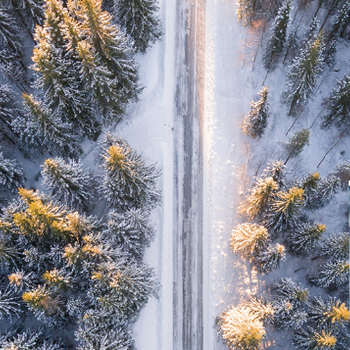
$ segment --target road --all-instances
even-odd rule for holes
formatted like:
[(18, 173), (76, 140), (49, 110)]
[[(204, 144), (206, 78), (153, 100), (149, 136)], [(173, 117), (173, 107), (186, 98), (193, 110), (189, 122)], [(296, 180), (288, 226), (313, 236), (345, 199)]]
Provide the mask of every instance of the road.
[(203, 123), (204, 101), (204, 71), (205, 39), (205, 0), (178, 0), (176, 12), (177, 33), (176, 40), (176, 61), (177, 73), (176, 94), (174, 149), (175, 159), (174, 170), (174, 203), (173, 288), (173, 350), (203, 350), (204, 329), (203, 314), (203, 198)]

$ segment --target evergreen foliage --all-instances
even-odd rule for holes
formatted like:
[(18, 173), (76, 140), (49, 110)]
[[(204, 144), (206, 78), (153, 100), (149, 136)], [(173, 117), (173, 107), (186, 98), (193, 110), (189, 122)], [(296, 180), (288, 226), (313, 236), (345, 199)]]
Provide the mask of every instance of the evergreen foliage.
[(126, 30), (127, 34), (133, 39), (136, 50), (144, 53), (150, 44), (160, 39), (161, 35), (160, 25), (160, 21), (156, 13), (158, 12), (159, 8), (155, 0), (114, 0), (113, 12), (117, 18), (117, 21), (120, 26)]
[(350, 162), (345, 162), (337, 166), (333, 174), (331, 175), (335, 174), (333, 175), (338, 178), (340, 181), (341, 188), (343, 191), (347, 191), (350, 179)]
[(12, 321), (17, 318), (20, 317), (23, 312), (22, 305), (21, 301), (13, 290), (9, 289), (5, 289), (7, 290), (0, 290), (0, 320), (5, 319)]
[(318, 245), (317, 243), (326, 229), (325, 225), (316, 223), (316, 224), (304, 223), (299, 225), (296, 229), (291, 232), (287, 239), (289, 244), (289, 248), (293, 253), (299, 254), (305, 252), (309, 252)]
[(346, 1), (341, 8), (337, 13), (333, 21), (332, 27), (331, 30), (330, 35), (332, 38), (337, 37), (343, 38), (347, 28), (350, 23), (350, 1)]
[(86, 210), (90, 207), (94, 200), (96, 183), (89, 169), (83, 169), (81, 161), (77, 162), (73, 160), (65, 161), (61, 158), (55, 158), (53, 159), (46, 159), (43, 165), (43, 169), (41, 173), (43, 177), (43, 186), (52, 199), (60, 201), (64, 204), (71, 208)]
[(269, 72), (272, 72), (277, 66), (281, 58), (286, 43), (287, 35), (287, 30), (288, 24), (290, 20), (290, 14), (292, 9), (291, 4), (291, 0), (285, 0), (279, 10), (274, 22), (272, 30), (272, 34), (267, 43), (263, 59), (265, 69)]
[(271, 228), (275, 233), (288, 230), (287, 229), (295, 227), (298, 222), (298, 215), (303, 207), (304, 205), (304, 191), (302, 188), (294, 187), (290, 188), (288, 192), (278, 192), (272, 202), (270, 206), (266, 222), (267, 228)]
[(265, 247), (268, 241), (269, 235), (265, 227), (260, 225), (247, 223), (244, 223), (239, 225), (232, 231), (230, 244), (231, 250), (235, 253), (240, 253), (244, 257), (250, 259), (255, 256), (258, 256)]
[(305, 145), (309, 145), (310, 132), (309, 129), (301, 129), (303, 130), (297, 132), (285, 142), (282, 145), (288, 156), (285, 162), (285, 164), (287, 163), (289, 159), (295, 157), (301, 153)]
[(253, 138), (260, 138), (263, 134), (267, 125), (267, 118), (270, 116), (268, 99), (268, 87), (263, 87), (258, 93), (260, 99), (255, 102), (251, 102), (250, 113), (244, 118), (242, 126), (242, 131), (247, 135)]
[(231, 349), (232, 348), (242, 350), (255, 350), (259, 349), (262, 341), (266, 333), (263, 323), (250, 309), (242, 306), (232, 307), (226, 312), (222, 313), (221, 329), (222, 335)]
[(336, 336), (331, 331), (325, 330), (320, 330), (308, 327), (306, 328), (301, 328), (296, 331), (293, 337), (293, 343), (298, 350), (332, 350), (336, 346), (337, 340)]
[(294, 60), (292, 65), (288, 74), (287, 90), (282, 93), (283, 102), (289, 106), (289, 110), (288, 115), (295, 116), (307, 102), (308, 99), (314, 90), (318, 76), (320, 75), (324, 67), (324, 46), (322, 32), (309, 42), (306, 48), (301, 51), (298, 57)]
[(262, 214), (267, 208), (271, 202), (272, 198), (276, 195), (278, 188), (277, 182), (271, 177), (267, 177), (265, 178), (258, 178), (257, 183), (250, 191), (249, 195), (246, 195), (245, 202), (241, 204), (240, 209), (240, 214), (245, 214), (252, 218), (254, 218)]
[(80, 153), (80, 147), (77, 141), (77, 136), (73, 133), (71, 124), (62, 121), (57, 115), (52, 114), (50, 110), (46, 108), (44, 104), (34, 99), (33, 95), (23, 94), (23, 101), (26, 112), (25, 117), (20, 117), (13, 121), (13, 126), (14, 130), (19, 136), (21, 146), (25, 152), (32, 154), (36, 151), (42, 151), (43, 147), (46, 147), (50, 152), (54, 152), (66, 156), (71, 156), (73, 157)]
[(350, 127), (350, 77), (345, 75), (342, 80), (337, 80), (337, 87), (332, 90), (330, 97), (322, 102), (326, 108), (326, 113), (323, 117), (323, 121), (321, 125), (322, 129), (328, 129), (332, 126), (336, 127), (342, 132), (347, 132)]
[(269, 163), (268, 163), (266, 167), (263, 171), (262, 177), (265, 178), (271, 177), (277, 184), (279, 189), (283, 188), (285, 185), (286, 167), (282, 161), (273, 161)]
[(23, 21), (29, 30), (32, 32), (36, 24), (42, 25), (44, 17), (44, 0), (11, 0), (11, 3), (16, 12), (18, 12), (20, 17)]
[(2, 152), (0, 152), (0, 184), (5, 188), (10, 191), (16, 193), (18, 188), (19, 187), (23, 187), (26, 179), (22, 169), (15, 160), (11, 160), (4, 157)]
[(245, 26), (250, 25), (256, 15), (256, 14), (259, 4), (258, 0), (238, 0), (237, 3), (237, 16), (239, 21)]
[(105, 173), (102, 189), (111, 207), (115, 207), (124, 211), (133, 208), (141, 208), (145, 206), (151, 208), (157, 205), (161, 198), (159, 193), (156, 189), (156, 179), (161, 175), (155, 165), (147, 166), (140, 156), (136, 154), (125, 141), (110, 135), (106, 135), (101, 141), (101, 146), (108, 146), (102, 151), (103, 165)]
[(260, 271), (264, 273), (268, 273), (275, 269), (279, 267), (280, 263), (284, 261), (286, 257), (285, 254), (285, 247), (278, 243), (274, 243), (276, 244), (268, 244), (262, 252), (258, 255), (257, 260), (258, 267)]
[(349, 258), (349, 232), (343, 232), (336, 234), (332, 233), (331, 235), (322, 240), (320, 246), (320, 250), (321, 256), (325, 256), (329, 257), (333, 259), (345, 259)]

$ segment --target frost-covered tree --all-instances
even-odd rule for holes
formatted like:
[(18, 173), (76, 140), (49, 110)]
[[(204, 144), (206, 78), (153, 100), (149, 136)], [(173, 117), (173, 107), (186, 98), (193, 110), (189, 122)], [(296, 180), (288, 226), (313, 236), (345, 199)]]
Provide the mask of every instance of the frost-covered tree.
[(336, 345), (337, 339), (334, 333), (330, 331), (321, 329), (319, 330), (308, 327), (306, 328), (301, 328), (297, 330), (294, 334), (293, 339), (293, 343), (298, 350), (332, 350)]
[[(154, 207), (160, 201), (160, 195), (156, 188), (156, 181), (160, 174), (159, 170), (153, 165), (147, 166), (142, 158), (133, 151), (126, 141), (119, 139), (115, 137), (112, 145), (107, 147), (102, 153), (103, 163), (105, 174), (102, 186), (102, 190), (106, 196), (107, 200), (111, 206), (125, 210), (133, 208), (140, 208), (144, 206)], [(108, 144), (108, 135), (101, 140), (101, 145)]]
[(337, 13), (333, 21), (333, 23), (331, 29), (330, 35), (332, 38), (337, 37), (343, 37), (347, 28), (350, 23), (350, 1), (346, 1)]
[(259, 4), (258, 0), (238, 0), (237, 3), (237, 16), (239, 21), (245, 26), (250, 24), (253, 20), (256, 14), (257, 9)]
[(285, 151), (288, 155), (288, 156), (284, 164), (286, 164), (290, 158), (296, 157), (296, 156), (300, 154), (305, 146), (305, 145), (309, 145), (310, 132), (309, 129), (301, 129), (303, 130), (297, 132), (285, 142), (282, 145)]
[(298, 222), (298, 215), (303, 207), (304, 205), (304, 191), (302, 188), (294, 187), (290, 188), (288, 192), (278, 192), (275, 197), (271, 203), (266, 221), (267, 225), (267, 228), (271, 228), (275, 232), (280, 232), (294, 227)]
[(343, 191), (347, 191), (348, 189), (350, 178), (350, 162), (345, 162), (337, 166), (333, 174), (336, 177), (340, 180), (341, 188)]
[(239, 225), (232, 231), (231, 236), (230, 244), (231, 250), (235, 253), (240, 253), (244, 257), (250, 259), (259, 254), (265, 247), (268, 241), (269, 235), (265, 227), (260, 225), (247, 223), (244, 223)]
[(265, 248), (258, 256), (257, 258), (257, 262), (259, 270), (264, 273), (268, 273), (275, 269), (279, 267), (280, 263), (284, 261), (286, 257), (285, 254), (285, 247), (282, 245), (278, 243), (273, 244), (269, 243)]
[(50, 151), (64, 155), (75, 156), (80, 152), (80, 147), (77, 141), (77, 135), (73, 134), (72, 126), (68, 123), (64, 122), (57, 116), (47, 109), (43, 103), (34, 99), (33, 95), (23, 94), (23, 101), (26, 112), (25, 117), (20, 117), (13, 121), (13, 126), (14, 130), (19, 136), (21, 147), (28, 153), (33, 153), (33, 150), (41, 151), (44, 146)]
[(17, 160), (12, 160), (4, 157), (2, 152), (0, 152), (0, 184), (5, 188), (10, 191), (16, 193), (18, 188), (19, 187), (23, 187), (26, 179), (22, 169), (16, 161)]
[(349, 310), (346, 305), (336, 298), (332, 297), (325, 301), (322, 297), (318, 296), (311, 299), (309, 305), (308, 315), (311, 321), (317, 325), (326, 325), (333, 328), (344, 325), (349, 322), (350, 318), (350, 314)]
[(268, 99), (269, 99), (268, 94), (268, 87), (266, 86), (261, 89), (258, 93), (259, 97), (259, 100), (255, 102), (251, 102), (250, 110), (247, 116), (243, 120), (242, 127), (242, 131), (247, 135), (253, 138), (260, 138), (263, 134), (267, 125), (267, 119), (270, 115)]
[(316, 224), (304, 223), (299, 225), (296, 229), (291, 232), (287, 239), (289, 245), (289, 249), (293, 252), (299, 254), (305, 252), (309, 252), (316, 247), (317, 243), (326, 229), (326, 225), (316, 223)]
[(318, 77), (323, 70), (324, 66), (324, 46), (322, 32), (309, 42), (306, 48), (301, 51), (298, 57), (294, 60), (292, 65), (288, 74), (287, 89), (282, 94), (282, 99), (289, 107), (288, 115), (295, 116), (307, 102), (308, 99), (314, 90), (316, 83)]
[(66, 161), (61, 158), (55, 158), (53, 159), (46, 159), (43, 165), (43, 169), (41, 173), (43, 178), (43, 186), (52, 199), (57, 200), (72, 208), (87, 210), (94, 201), (96, 184), (90, 169), (83, 169), (82, 162), (76, 162), (73, 160)]
[(0, 320), (7, 319), (11, 321), (15, 321), (14, 320), (19, 318), (23, 312), (23, 307), (22, 303), (20, 299), (13, 290), (12, 290), (8, 288), (5, 290), (0, 290)]
[(281, 278), (269, 285), (270, 293), (271, 291), (272, 300), (278, 300), (276, 301), (284, 300), (288, 301), (294, 304), (300, 304), (305, 303), (308, 299), (308, 291), (306, 288), (302, 288), (300, 284), (295, 282), (290, 278)]
[(109, 214), (108, 225), (108, 230), (115, 243), (132, 256), (136, 258), (142, 258), (145, 247), (149, 246), (154, 234), (154, 229), (149, 223), (149, 211), (143, 208), (137, 209), (132, 208), (121, 214), (115, 211), (111, 211)]
[(349, 232), (343, 232), (336, 234), (333, 233), (322, 241), (320, 245), (320, 252), (321, 256), (327, 256), (334, 259), (349, 259)]
[(310, 208), (314, 208), (317, 209), (322, 207), (330, 202), (338, 191), (339, 191), (340, 185), (340, 179), (336, 176), (333, 174), (329, 174), (328, 176), (322, 179), (321, 180), (318, 185), (316, 196), (313, 206), (312, 206), (310, 202)]
[(346, 76), (341, 80), (337, 80), (337, 87), (332, 90), (331, 94), (323, 103), (326, 109), (321, 126), (324, 129), (328, 129), (332, 126), (337, 127), (341, 132), (345, 131), (350, 128), (350, 76)]
[(25, 82), (25, 67), (22, 61), (22, 44), (21, 39), (19, 34), (20, 32), (15, 20), (10, 11), (2, 7), (0, 10), (0, 70), (2, 74), (16, 82), (23, 81)]
[(286, 43), (287, 35), (287, 30), (288, 24), (290, 20), (291, 6), (291, 0), (285, 0), (279, 10), (274, 22), (272, 30), (272, 34), (267, 43), (263, 59), (265, 68), (268, 72), (272, 72), (277, 66), (281, 58)]
[(221, 331), (223, 339), (226, 341), (230, 348), (244, 350), (258, 350), (266, 333), (263, 323), (249, 308), (240, 306), (236, 307), (232, 307), (221, 315)]
[(151, 43), (153, 43), (159, 39), (161, 35), (160, 25), (160, 21), (157, 15), (159, 8), (156, 0), (114, 0), (113, 12), (117, 18), (117, 21), (120, 26), (125, 29), (132, 39), (133, 39), (136, 50), (144, 53)]
[(306, 323), (308, 319), (308, 315), (304, 308), (300, 308), (294, 304), (288, 301), (284, 300), (281, 300), (273, 302), (274, 310), (274, 327), (279, 330), (295, 330), (300, 328)]
[(319, 266), (318, 270), (314, 276), (309, 277), (310, 282), (318, 286), (324, 287), (326, 288), (331, 286), (338, 287), (350, 282), (349, 281), (349, 260), (337, 259), (324, 264)]
[(267, 208), (271, 201), (273, 197), (277, 192), (278, 186), (275, 180), (271, 177), (264, 178), (258, 178), (257, 183), (250, 191), (249, 195), (246, 196), (245, 201), (241, 204), (240, 209), (240, 214), (245, 214), (253, 218), (263, 213)]
[(285, 185), (286, 166), (284, 165), (283, 161), (273, 161), (269, 163), (268, 163), (265, 169), (263, 170), (262, 177), (266, 178), (271, 177), (277, 184), (280, 189), (284, 187)]

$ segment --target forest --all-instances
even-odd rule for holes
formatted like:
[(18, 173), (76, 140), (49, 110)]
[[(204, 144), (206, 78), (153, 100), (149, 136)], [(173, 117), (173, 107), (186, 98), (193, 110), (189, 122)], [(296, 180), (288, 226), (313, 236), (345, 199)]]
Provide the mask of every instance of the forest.
[[(153, 270), (143, 261), (145, 248), (150, 245), (155, 232), (150, 216), (151, 210), (161, 203), (161, 192), (156, 188), (161, 171), (156, 164), (149, 165), (126, 141), (111, 131), (123, 120), (127, 106), (137, 101), (142, 90), (135, 55), (142, 54), (163, 35), (158, 13), (158, 3), (152, 0), (10, 0), (0, 2), (0, 17), (0, 145), (0, 349), (135, 349), (131, 328), (150, 298), (158, 296), (160, 286)], [(93, 144), (93, 156), (95, 163), (88, 167), (82, 161), (84, 157), (83, 146), (87, 141)]]
[[(238, 207), (239, 221), (231, 232), (230, 247), (231, 251), (249, 264), (263, 283), (257, 293), (229, 307), (217, 317), (216, 327), (222, 343), (230, 349), (247, 350), (272, 349), (325, 350), (344, 350), (350, 347), (349, 277), (349, 196), (350, 164), (348, 160), (338, 163), (338, 157), (334, 155), (337, 146), (349, 140), (350, 95), (349, 72), (340, 78), (335, 78), (340, 69), (338, 62), (348, 71), (350, 28), (350, 0), (237, 0), (237, 21), (257, 36), (251, 62), (253, 70), (263, 67), (265, 77), (242, 121), (241, 129), (253, 151), (257, 153), (247, 188)], [(341, 230), (336, 232), (328, 231), (327, 211), (333, 213)], [(318, 167), (333, 155), (332, 169), (328, 169), (328, 173), (321, 177)], [(323, 157), (311, 172), (300, 172), (304, 168), (312, 168), (310, 158)], [(303, 153), (312, 142), (320, 147), (317, 154)], [(285, 128), (277, 130), (278, 117), (285, 122)], [(327, 145), (328, 140), (333, 141), (322, 155), (322, 142)], [(276, 84), (275, 73), (278, 80), (285, 79), (286, 84)], [(271, 90), (268, 81), (275, 82)], [(304, 126), (311, 119), (310, 127)]]

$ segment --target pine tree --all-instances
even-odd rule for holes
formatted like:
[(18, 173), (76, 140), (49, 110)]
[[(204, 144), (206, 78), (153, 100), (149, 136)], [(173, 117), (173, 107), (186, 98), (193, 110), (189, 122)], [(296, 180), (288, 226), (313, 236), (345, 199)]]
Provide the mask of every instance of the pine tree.
[(346, 29), (348, 26), (350, 22), (350, 1), (346, 1), (341, 8), (337, 13), (333, 21), (332, 27), (331, 29), (330, 36), (331, 38), (338, 37), (338, 36), (342, 38), (344, 36)]
[[(156, 180), (160, 174), (155, 165), (146, 166), (141, 157), (135, 153), (125, 141), (115, 138), (113, 145), (109, 146), (102, 154), (104, 160), (103, 167), (105, 171), (105, 175), (102, 187), (103, 191), (106, 196), (108, 201), (112, 207), (116, 207), (125, 210), (133, 208), (140, 208), (146, 206), (154, 207), (160, 201), (160, 195), (156, 188)], [(101, 145), (105, 143), (108, 136), (101, 141)]]
[(18, 12), (20, 17), (23, 22), (27, 27), (30, 32), (32, 32), (36, 24), (41, 25), (43, 24), (44, 14), (44, 0), (11, 0), (12, 5), (14, 9)]
[(254, 18), (256, 14), (256, 12), (258, 5), (258, 1), (256, 0), (238, 0), (237, 5), (237, 16), (239, 21), (241, 21), (244, 26), (250, 25)]
[(242, 126), (242, 131), (247, 135), (253, 138), (260, 138), (263, 134), (267, 125), (267, 118), (270, 116), (268, 99), (268, 87), (263, 87), (258, 93), (260, 99), (255, 102), (251, 102), (250, 113), (244, 118)]
[(154, 234), (154, 230), (148, 222), (149, 220), (149, 211), (142, 208), (143, 209), (131, 209), (122, 214), (112, 211), (109, 213), (108, 228), (109, 233), (113, 238), (113, 242), (134, 257), (140, 259), (143, 255), (145, 247), (149, 246)]
[(267, 220), (267, 228), (271, 228), (275, 233), (280, 232), (295, 227), (298, 222), (298, 218), (297, 216), (300, 212), (304, 205), (304, 190), (301, 188), (294, 187), (290, 188), (288, 192), (278, 192), (276, 196), (273, 200), (269, 209)]
[(333, 174), (329, 174), (326, 178), (322, 179), (321, 180), (318, 185), (316, 196), (313, 204), (312, 206), (310, 202), (310, 208), (312, 207), (314, 209), (318, 209), (328, 204), (339, 190), (340, 186), (340, 179), (336, 176)]
[(330, 331), (326, 330), (319, 330), (308, 327), (306, 328), (301, 328), (297, 330), (293, 337), (293, 343), (297, 349), (302, 350), (332, 350), (336, 346), (337, 340), (336, 336)]
[(279, 189), (283, 188), (285, 185), (285, 169), (286, 167), (282, 161), (273, 161), (269, 163), (268, 163), (266, 167), (263, 171), (262, 177), (266, 178), (271, 177), (277, 184)]
[(265, 336), (266, 332), (262, 321), (257, 318), (256, 315), (252, 314), (248, 308), (237, 306), (239, 307), (231, 307), (228, 311), (223, 313), (221, 317), (221, 328), (222, 336), (229, 346), (231, 348), (246, 350), (256, 350), (260, 348), (262, 340)]
[(315, 248), (317, 243), (326, 229), (325, 225), (316, 223), (312, 225), (308, 223), (302, 224), (293, 231), (291, 233), (288, 237), (287, 240), (289, 244), (289, 249), (293, 252), (299, 254), (305, 252), (310, 252), (314, 248)]
[(5, 350), (6, 349), (18, 349), (29, 350), (34, 349), (40, 344), (38, 344), (41, 333), (39, 332), (32, 332), (28, 331), (14, 335), (10, 333), (5, 336), (0, 337), (0, 348)]
[(320, 266), (317, 273), (313, 276), (309, 277), (310, 282), (318, 286), (324, 287), (326, 288), (331, 286), (338, 287), (350, 282), (349, 281), (349, 260), (336, 259)]
[(285, 0), (279, 10), (274, 22), (272, 30), (272, 34), (267, 43), (263, 59), (265, 68), (268, 72), (272, 72), (277, 66), (281, 58), (286, 43), (287, 35), (287, 27), (290, 20), (291, 6), (291, 0)]
[(6, 290), (0, 290), (0, 320), (7, 319), (11, 321), (13, 321), (21, 316), (23, 312), (23, 306), (20, 299), (13, 290), (7, 288)]
[(135, 56), (126, 36), (120, 31), (118, 27), (112, 24), (112, 19), (111, 15), (101, 9), (102, 0), (83, 0), (75, 1), (69, 0), (69, 7), (77, 17), (80, 28), (86, 36), (91, 48), (95, 51), (99, 62), (104, 67), (106, 75), (111, 77), (109, 89), (109, 94), (101, 94), (96, 90), (94, 96), (104, 117), (108, 121), (114, 121), (125, 109), (127, 102), (131, 100), (137, 100), (137, 95), (141, 91), (137, 83), (138, 79), (137, 66), (135, 62)]
[(239, 225), (232, 231), (230, 244), (231, 250), (235, 253), (240, 253), (244, 258), (250, 259), (260, 254), (260, 253), (265, 247), (268, 241), (269, 235), (265, 227), (260, 225), (247, 223), (244, 223)]
[(324, 67), (324, 50), (323, 37), (321, 33), (308, 43), (307, 47), (301, 51), (298, 57), (294, 61), (288, 74), (287, 90), (282, 93), (283, 102), (289, 106), (289, 110), (288, 115), (295, 116), (307, 102), (307, 100), (311, 95), (314, 90), (318, 76), (320, 75)]
[(278, 301), (284, 300), (296, 305), (300, 305), (304, 303), (308, 300), (308, 290), (301, 287), (300, 283), (296, 283), (290, 278), (281, 278), (276, 281), (270, 285), (270, 289), (271, 295), (273, 300)]
[(342, 233), (334, 234), (334, 233), (327, 237), (321, 242), (320, 247), (320, 256), (327, 256), (333, 259), (349, 259), (349, 232), (343, 232)]
[(21, 39), (18, 33), (20, 32), (15, 20), (8, 9), (2, 8), (0, 12), (0, 71), (7, 77), (14, 80), (15, 82), (24, 81), (26, 80), (25, 75), (25, 67), (22, 61), (22, 46)]
[(278, 187), (277, 183), (276, 183), (271, 176), (266, 178), (257, 178), (257, 184), (250, 190), (250, 194), (245, 198), (245, 202), (241, 204), (240, 209), (240, 213), (248, 215), (252, 218), (256, 217), (264, 212), (270, 203), (275, 194), (277, 193)]
[(290, 138), (285, 142), (282, 145), (288, 155), (288, 156), (284, 164), (286, 164), (287, 163), (289, 159), (295, 157), (301, 153), (305, 145), (309, 145), (310, 132), (309, 129), (302, 129), (301, 131), (297, 132)]
[(90, 207), (94, 200), (95, 190), (95, 182), (89, 169), (83, 169), (81, 161), (77, 162), (73, 160), (65, 161), (61, 158), (56, 158), (52, 159), (46, 159), (43, 165), (43, 169), (41, 173), (43, 177), (43, 186), (52, 199), (60, 201), (71, 208), (87, 210)]
[(347, 191), (350, 179), (350, 162), (345, 162), (337, 166), (333, 174), (340, 180), (341, 188), (343, 191)]
[(274, 302), (273, 301), (274, 311), (274, 327), (279, 330), (296, 330), (303, 326), (308, 320), (308, 314), (303, 308), (296, 305), (291, 302), (284, 300), (279, 300)]
[(15, 160), (11, 160), (4, 157), (2, 152), (0, 152), (0, 184), (12, 192), (16, 194), (18, 187), (23, 187), (26, 179), (22, 169)]
[(80, 152), (80, 148), (77, 142), (77, 136), (73, 133), (71, 125), (62, 121), (59, 117), (52, 115), (51, 111), (46, 108), (41, 102), (35, 100), (32, 95), (23, 94), (24, 101), (24, 106), (26, 110), (26, 118), (18, 117), (13, 123), (13, 127), (16, 133), (18, 133), (22, 148), (28, 153), (32, 153), (33, 149), (42, 150), (43, 145), (51, 152), (59, 153), (63, 155), (75, 156)]
[(305, 189), (304, 190), (305, 200), (305, 208), (308, 209), (314, 209), (318, 208), (319, 205), (318, 200), (318, 187), (321, 180), (320, 176), (318, 172), (313, 172), (315, 173), (310, 173), (302, 180), (301, 184), (301, 188)]
[(258, 255), (257, 260), (257, 264), (260, 271), (260, 272), (267, 273), (271, 272), (273, 270), (278, 268), (281, 262), (285, 261), (286, 256), (285, 255), (285, 247), (282, 245), (278, 243), (274, 244), (270, 244)]
[(345, 304), (335, 298), (331, 297), (327, 300), (325, 300), (319, 296), (311, 299), (309, 307), (308, 317), (317, 325), (326, 325), (329, 327), (335, 327), (343, 325), (349, 322), (350, 318), (350, 313), (348, 309)]
[(341, 80), (337, 80), (337, 87), (332, 90), (330, 97), (322, 102), (326, 108), (326, 113), (323, 117), (323, 121), (321, 125), (322, 129), (328, 129), (332, 126), (338, 127), (340, 131), (347, 131), (350, 127), (350, 76), (346, 76)]
[(160, 27), (160, 21), (156, 13), (158, 12), (159, 8), (155, 0), (114, 0), (115, 2), (113, 7), (113, 11), (117, 18), (117, 21), (120, 26), (126, 30), (127, 34), (133, 39), (136, 50), (144, 53), (150, 44), (160, 39), (161, 34)]

